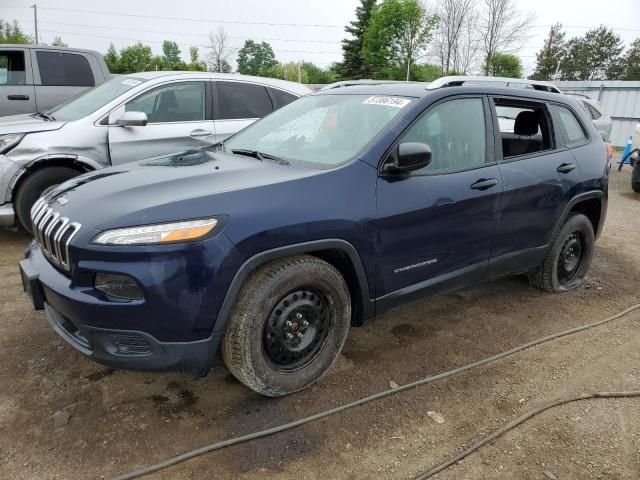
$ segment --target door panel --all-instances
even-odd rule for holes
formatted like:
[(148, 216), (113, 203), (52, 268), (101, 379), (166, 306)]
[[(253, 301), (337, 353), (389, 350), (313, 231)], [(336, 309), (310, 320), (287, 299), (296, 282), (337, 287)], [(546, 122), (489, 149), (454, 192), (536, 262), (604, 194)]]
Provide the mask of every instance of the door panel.
[(30, 113), (36, 112), (36, 104), (35, 89), (33, 85), (33, 78), (29, 50), (22, 48), (14, 48), (9, 48), (0, 49), (0, 116)]
[(210, 145), (216, 142), (214, 121), (207, 119), (206, 92), (205, 82), (175, 82), (170, 84), (157, 87), (138, 96), (110, 116), (110, 123), (125, 111), (141, 111), (147, 115), (149, 122), (146, 126), (126, 127), (109, 125), (109, 145), (112, 165), (160, 155), (169, 154)]
[(432, 151), (432, 160), (428, 166), (408, 176), (379, 176), (377, 187), (379, 244), (377, 255), (377, 297), (386, 300), (430, 286), (459, 286), (482, 278), (487, 266), (497, 223), (499, 202), (502, 186), (499, 169), (493, 162), (493, 149), (492, 134), (485, 119), (490, 116), (486, 101), (478, 97), (465, 97), (445, 101), (428, 109), (401, 137), (400, 141), (428, 143)]

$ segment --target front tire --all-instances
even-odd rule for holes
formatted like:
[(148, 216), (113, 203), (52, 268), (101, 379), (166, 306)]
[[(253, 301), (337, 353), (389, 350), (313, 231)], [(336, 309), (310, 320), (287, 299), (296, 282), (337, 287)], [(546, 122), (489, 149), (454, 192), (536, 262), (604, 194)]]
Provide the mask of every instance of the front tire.
[(544, 260), (529, 276), (529, 280), (532, 286), (547, 292), (564, 292), (578, 287), (582, 284), (590, 266), (594, 250), (595, 237), (593, 227), (590, 220), (583, 214), (573, 213), (564, 222)]
[(81, 174), (75, 169), (64, 167), (48, 167), (36, 171), (28, 175), (19, 188), (15, 197), (14, 206), (17, 218), (22, 227), (30, 233), (32, 233), (30, 214), (30, 210), (38, 198), (48, 189)]
[(637, 193), (640, 193), (640, 156), (639, 159), (635, 161), (632, 172), (632, 178), (631, 183), (633, 191)]
[(292, 393), (305, 388), (319, 380), (334, 362), (341, 350), (347, 337), (351, 319), (351, 302), (348, 288), (343, 277), (333, 266), (318, 258), (306, 254), (274, 261), (261, 267), (252, 273), (240, 291), (227, 325), (222, 347), (223, 358), (227, 367), (236, 378), (248, 387), (263, 395), (275, 397)]

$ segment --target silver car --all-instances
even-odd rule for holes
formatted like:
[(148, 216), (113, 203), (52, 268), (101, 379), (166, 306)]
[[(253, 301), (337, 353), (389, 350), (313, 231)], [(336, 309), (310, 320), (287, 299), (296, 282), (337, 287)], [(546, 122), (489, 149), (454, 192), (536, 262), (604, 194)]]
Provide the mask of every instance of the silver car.
[(45, 113), (4, 117), (0, 119), (0, 226), (12, 226), (16, 219), (30, 231), (29, 212), (36, 199), (47, 189), (84, 172), (131, 161), (215, 144), (276, 109), (310, 92), (309, 88), (303, 85), (275, 79), (201, 72), (146, 72), (116, 77)]
[(584, 108), (592, 119), (592, 121), (606, 142), (610, 142), (610, 138), (613, 124), (611, 117), (604, 112), (599, 102), (585, 95), (574, 93), (567, 93), (565, 94), (574, 96)]

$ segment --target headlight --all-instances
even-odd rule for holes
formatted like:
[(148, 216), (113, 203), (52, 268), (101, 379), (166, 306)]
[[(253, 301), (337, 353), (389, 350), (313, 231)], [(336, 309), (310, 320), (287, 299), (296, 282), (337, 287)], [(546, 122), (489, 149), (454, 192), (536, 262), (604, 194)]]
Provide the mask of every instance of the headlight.
[(25, 135), (24, 133), (16, 133), (10, 134), (0, 135), (0, 154), (4, 154), (9, 152), (13, 148), (18, 145)]
[(171, 223), (131, 227), (109, 230), (98, 235), (93, 241), (94, 244), (109, 245), (140, 245), (174, 243), (199, 239), (205, 236), (212, 231), (218, 222), (216, 219), (203, 219)]

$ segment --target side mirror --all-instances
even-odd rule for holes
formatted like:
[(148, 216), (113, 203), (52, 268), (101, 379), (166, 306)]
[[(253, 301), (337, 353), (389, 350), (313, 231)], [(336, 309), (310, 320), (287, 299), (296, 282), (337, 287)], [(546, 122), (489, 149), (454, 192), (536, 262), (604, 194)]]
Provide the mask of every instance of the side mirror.
[(131, 126), (146, 126), (148, 122), (147, 114), (143, 112), (131, 111), (127, 111), (122, 114), (116, 121), (114, 125), (126, 127)]
[(384, 167), (384, 171), (390, 173), (406, 173), (421, 169), (427, 166), (431, 163), (432, 155), (431, 149), (428, 144), (417, 142), (403, 142), (398, 145), (395, 152), (390, 158), (391, 161), (386, 163)]

